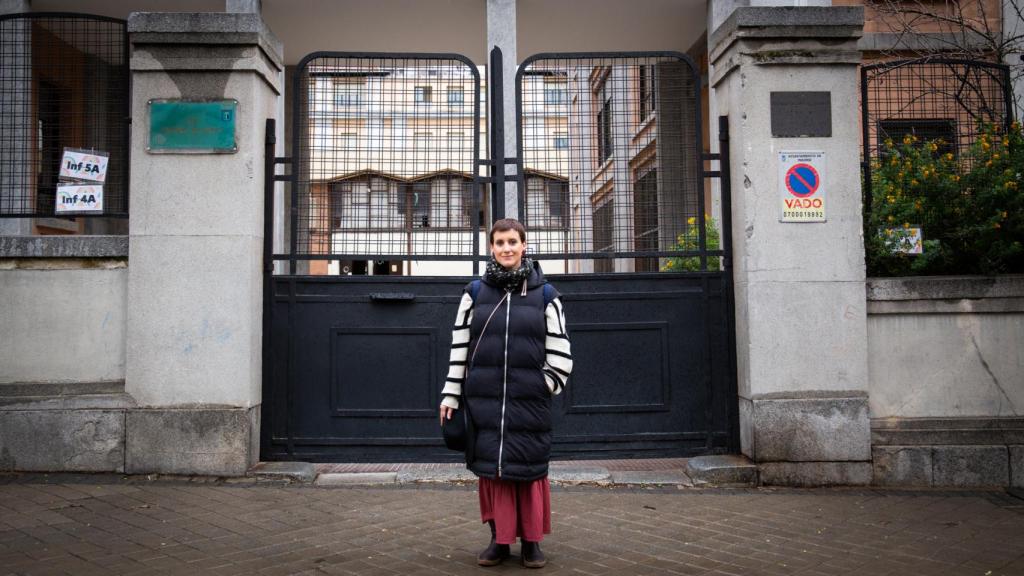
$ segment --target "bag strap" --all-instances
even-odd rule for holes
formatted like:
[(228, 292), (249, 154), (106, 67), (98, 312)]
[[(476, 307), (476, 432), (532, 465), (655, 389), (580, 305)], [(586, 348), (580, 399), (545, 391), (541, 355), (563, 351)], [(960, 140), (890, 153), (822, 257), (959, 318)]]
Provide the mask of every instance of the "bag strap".
[(547, 305), (551, 303), (558, 295), (556, 289), (550, 284), (544, 284), (543, 289), (544, 305), (546, 310)]
[(469, 292), (472, 299), (475, 303), (481, 287), (481, 280), (477, 279), (470, 282), (469, 288)]

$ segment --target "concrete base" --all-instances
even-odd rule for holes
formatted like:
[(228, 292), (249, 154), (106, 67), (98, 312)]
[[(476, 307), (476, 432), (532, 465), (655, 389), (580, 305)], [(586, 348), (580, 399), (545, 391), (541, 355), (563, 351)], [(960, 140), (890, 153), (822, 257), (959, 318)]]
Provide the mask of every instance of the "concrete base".
[(324, 473), (319, 475), (314, 483), (318, 486), (374, 485), (385, 484), (394, 484), (397, 480), (397, 473), (393, 472), (386, 472), (382, 473), (372, 472), (367, 473)]
[(127, 414), (125, 472), (132, 473), (192, 474), (237, 476), (244, 475), (258, 460), (259, 407), (250, 409), (232, 408), (210, 409), (143, 409), (131, 411)]
[(2, 410), (0, 414), (0, 471), (83, 472), (124, 471), (124, 441), (125, 421), (124, 410)]
[(687, 462), (685, 472), (693, 481), (695, 485), (712, 484), (720, 485), (733, 484), (756, 485), (757, 481), (757, 466), (744, 456), (730, 455), (714, 455), (690, 458)]
[(1008, 486), (1010, 475), (1007, 447), (1001, 446), (944, 446), (933, 448), (933, 484), (937, 486), (972, 487), (995, 486)]
[(871, 458), (870, 445), (871, 436), (867, 395), (861, 392), (852, 391), (847, 393), (825, 392), (800, 392), (758, 395), (741, 402), (741, 426), (747, 428), (744, 452), (757, 462), (794, 462), (867, 461)]
[(609, 471), (603, 467), (567, 466), (551, 466), (549, 469), (549, 479), (553, 482), (558, 482), (567, 484), (580, 483), (596, 483), (609, 482), (611, 478)]
[(888, 418), (872, 422), (873, 483), (883, 486), (986, 487), (1011, 487), (1024, 485), (1024, 418), (944, 418), (908, 419)]
[(880, 446), (873, 448), (873, 483), (882, 486), (929, 486), (933, 485), (932, 464), (932, 451), (930, 447), (894, 446)]
[(818, 486), (867, 485), (871, 483), (872, 477), (872, 468), (870, 463), (866, 462), (771, 462), (759, 464), (759, 476), (761, 485), (799, 486), (813, 487)]
[(316, 477), (315, 467), (312, 463), (304, 462), (261, 462), (251, 469), (251, 474), (258, 478), (273, 480), (293, 480), (301, 482), (312, 482)]
[(99, 382), (75, 384), (0, 384), (0, 471), (51, 472), (101, 472), (236, 476), (244, 475), (259, 457), (259, 407), (249, 409), (239, 408), (140, 409), (130, 395), (124, 393), (124, 382)]
[(1009, 446), (1010, 464), (1010, 488), (1024, 488), (1024, 445), (1018, 446)]
[(135, 405), (125, 392), (123, 382), (96, 382), (76, 384), (0, 384), (0, 471), (83, 472), (124, 472), (125, 410)]

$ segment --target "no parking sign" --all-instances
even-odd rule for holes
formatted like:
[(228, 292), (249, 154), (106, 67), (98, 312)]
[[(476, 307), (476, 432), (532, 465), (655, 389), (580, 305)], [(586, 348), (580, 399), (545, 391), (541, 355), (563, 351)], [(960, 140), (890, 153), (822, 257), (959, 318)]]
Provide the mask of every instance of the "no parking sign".
[(782, 208), (780, 221), (785, 222), (825, 222), (825, 188), (824, 179), (826, 172), (824, 152), (819, 151), (807, 152), (790, 152), (779, 152), (780, 193)]

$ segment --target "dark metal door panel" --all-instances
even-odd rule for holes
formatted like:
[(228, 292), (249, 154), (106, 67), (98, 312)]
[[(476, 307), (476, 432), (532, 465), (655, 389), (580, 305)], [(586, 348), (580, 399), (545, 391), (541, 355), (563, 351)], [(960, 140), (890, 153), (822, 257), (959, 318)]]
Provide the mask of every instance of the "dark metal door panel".
[[(348, 281), (308, 278), (278, 280), (274, 309), (275, 324), (281, 332), (275, 335), (275, 357), (287, 357), (288, 371), (275, 371), (275, 388), (289, 390), (285, 419), (275, 419), (274, 444), (286, 450), (291, 439), (293, 457), (320, 461), (381, 459), (420, 460), (452, 459), (455, 454), (445, 451), (440, 441), (436, 415), (450, 348), (450, 329), (466, 278), (431, 279), (428, 283), (415, 279)], [(290, 315), (291, 328), (278, 317)], [(294, 296), (287, 292), (294, 285)]]
[[(408, 461), (451, 461), (458, 457), (442, 447), (436, 417), (449, 352), (452, 321), (466, 278), (348, 282), (307, 277), (275, 281), (273, 404), (285, 411), (274, 410), (272, 455), (319, 461), (397, 460)], [(726, 394), (711, 395), (715, 389), (727, 389), (726, 371), (712, 369), (727, 359), (726, 331), (708, 329), (709, 311), (719, 325), (724, 311), (720, 283), (713, 278), (637, 276), (624, 288), (621, 278), (572, 275), (553, 279), (563, 295), (576, 366), (565, 392), (554, 399), (554, 453), (561, 458), (688, 455), (725, 447), (730, 427)]]
[(727, 350), (724, 330), (709, 330), (711, 322), (721, 322), (724, 312), (718, 287), (700, 277), (659, 277), (648, 275), (631, 277), (627, 286), (620, 277), (603, 280), (585, 276), (561, 276), (556, 282), (563, 295), (575, 366), (565, 392), (555, 400), (555, 454), (577, 457), (601, 454), (615, 456), (637, 455), (662, 456), (701, 453), (715, 447), (723, 447), (729, 427), (726, 402), (713, 400), (711, 393), (715, 387), (726, 388), (725, 371), (711, 369)]

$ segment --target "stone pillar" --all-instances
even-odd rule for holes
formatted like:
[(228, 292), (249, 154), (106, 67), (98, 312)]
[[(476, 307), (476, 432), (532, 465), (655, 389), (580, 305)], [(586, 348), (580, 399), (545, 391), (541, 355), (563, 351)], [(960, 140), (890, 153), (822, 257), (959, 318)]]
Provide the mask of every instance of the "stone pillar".
[[(712, 33), (710, 58), (715, 70), (710, 80), (717, 111), (729, 117), (740, 426), (742, 452), (758, 463), (762, 481), (769, 484), (865, 484), (871, 481), (864, 263), (859, 159), (858, 70), (860, 54), (855, 45), (863, 30), (863, 7), (739, 7)], [(821, 178), (827, 194), (826, 223), (781, 223), (779, 151), (824, 151), (827, 163)], [(829, 91), (831, 106), (831, 136), (796, 138), (772, 137), (771, 92)]]
[[(487, 0), (487, 32), (488, 46), (486, 52), (489, 56), (491, 48), (497, 46), (502, 50), (503, 78), (495, 79), (492, 74), (488, 74), (488, 82), (502, 81), (504, 98), (504, 134), (505, 156), (512, 157), (516, 155), (517, 138), (515, 102), (515, 77), (518, 63), (517, 50), (516, 0)], [(515, 182), (505, 182), (505, 216), (520, 219), (518, 212), (518, 189)], [(514, 174), (515, 166), (506, 165), (506, 175)]]
[[(126, 389), (141, 407), (127, 414), (125, 470), (129, 473), (184, 473), (239, 475), (258, 459), (259, 408), (261, 401), (261, 278), (263, 227), (263, 160), (265, 120), (275, 115), (280, 91), (281, 45), (256, 13), (134, 13), (127, 22), (132, 44), (132, 199), (126, 365)], [(149, 99), (237, 99), (236, 153), (158, 154), (147, 151), (149, 131)]]
[[(3, 121), (0, 127), (0, 137), (6, 144), (0, 148), (0, 164), (4, 168), (3, 182), (0, 186), (0, 212), (6, 213), (27, 211), (34, 211), (34, 204), (27, 205), (23, 203), (25, 197), (34, 196), (35, 185), (32, 169), (34, 165), (32, 145), (35, 141), (32, 132), (33, 119), (31, 91), (31, 23), (27, 20), (5, 22), (2, 30), (7, 47), (0, 59), (0, 82), (5, 86), (24, 86), (24, 90), (17, 89), (0, 94), (0, 104), (3, 108)], [(28, 218), (4, 219), (0, 219), (0, 235), (31, 235), (32, 221)], [(0, 14), (13, 14), (31, 12), (30, 0), (0, 0)]]

